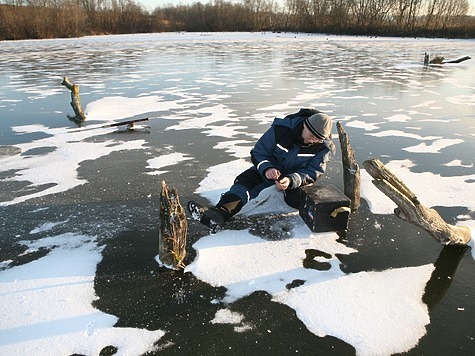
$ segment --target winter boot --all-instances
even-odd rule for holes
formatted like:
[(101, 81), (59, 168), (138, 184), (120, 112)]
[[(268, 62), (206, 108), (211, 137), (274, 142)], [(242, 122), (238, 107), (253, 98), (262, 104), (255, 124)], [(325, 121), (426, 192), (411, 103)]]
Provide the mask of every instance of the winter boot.
[(211, 233), (215, 233), (221, 229), (224, 225), (225, 219), (222, 214), (218, 209), (214, 207), (208, 208), (195, 201), (189, 201), (187, 204), (187, 209), (193, 219), (197, 221), (210, 228)]

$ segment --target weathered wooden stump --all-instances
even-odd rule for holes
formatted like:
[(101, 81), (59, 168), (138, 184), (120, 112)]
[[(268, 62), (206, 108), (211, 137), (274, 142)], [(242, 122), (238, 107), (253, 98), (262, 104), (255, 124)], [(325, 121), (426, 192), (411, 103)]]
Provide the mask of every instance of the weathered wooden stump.
[(67, 87), (71, 92), (71, 105), (75, 114), (74, 118), (68, 115), (68, 118), (80, 122), (86, 121), (86, 115), (85, 115), (80, 102), (79, 90), (79, 86), (71, 83), (67, 77), (64, 77), (62, 82), (61, 85), (63, 85)]
[(360, 205), (360, 168), (356, 161), (353, 149), (352, 149), (347, 135), (341, 123), (337, 121), (337, 129), (338, 129), (340, 145), (342, 153), (343, 174), (344, 184), (344, 194), (351, 200), (350, 207), (351, 211), (356, 211)]
[(179, 197), (175, 189), (169, 190), (165, 182), (161, 181), (160, 206), (159, 212), (160, 224), (158, 239), (159, 245), (159, 258), (162, 263), (169, 268), (180, 269), (185, 267), (183, 261), (186, 255), (187, 222), (185, 212), (179, 201)]
[(427, 53), (425, 53), (424, 58), (424, 65), (435, 64), (439, 65), (442, 64), (456, 64), (471, 59), (471, 57), (467, 56), (462, 57), (455, 60), (447, 61), (445, 61), (445, 58), (441, 56), (435, 56), (434, 58), (430, 59), (430, 55)]
[(462, 245), (467, 244), (471, 237), (471, 233), (469, 228), (464, 226), (456, 226), (446, 223), (441, 217), (438, 212), (431, 208), (427, 208), (421, 204), (415, 194), (398, 178), (393, 173), (387, 169), (381, 161), (377, 159), (364, 161), (363, 166), (374, 179), (373, 184), (394, 202), (399, 206), (394, 211), (396, 216), (404, 220), (422, 228), (428, 232), (431, 236), (442, 244), (446, 245), (453, 244), (458, 244)]

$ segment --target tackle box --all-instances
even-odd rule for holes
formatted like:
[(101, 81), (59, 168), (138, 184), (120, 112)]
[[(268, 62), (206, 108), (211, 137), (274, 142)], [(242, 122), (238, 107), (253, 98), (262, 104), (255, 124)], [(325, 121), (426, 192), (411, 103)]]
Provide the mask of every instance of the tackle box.
[(334, 186), (330, 184), (325, 186), (319, 185), (310, 185), (301, 188), (299, 214), (310, 229), (314, 232), (343, 231), (347, 230), (350, 211), (350, 199)]

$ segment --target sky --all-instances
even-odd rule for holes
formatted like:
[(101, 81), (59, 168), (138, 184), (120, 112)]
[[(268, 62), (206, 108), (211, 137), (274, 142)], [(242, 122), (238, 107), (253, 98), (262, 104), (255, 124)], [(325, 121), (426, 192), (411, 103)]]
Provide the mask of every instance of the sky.
[[(198, 0), (139, 0), (135, 1), (138, 3), (142, 3), (148, 10), (153, 10), (157, 7), (159, 6), (163, 6), (168, 4), (177, 5), (181, 4), (186, 5), (198, 2)], [(475, 0), (469, 0), (470, 8), (470, 14), (475, 15)], [(201, 0), (202, 3), (207, 3), (213, 0)], [(236, 2), (240, 0), (226, 0), (229, 1)], [(275, 0), (278, 2), (282, 2), (285, 0)]]

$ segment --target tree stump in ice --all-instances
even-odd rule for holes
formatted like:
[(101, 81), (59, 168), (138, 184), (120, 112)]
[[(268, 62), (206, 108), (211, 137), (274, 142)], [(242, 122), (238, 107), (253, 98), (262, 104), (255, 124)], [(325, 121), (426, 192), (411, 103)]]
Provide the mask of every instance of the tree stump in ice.
[(184, 210), (180, 203), (178, 194), (175, 189), (169, 190), (165, 182), (166, 181), (162, 181), (161, 186), (159, 216), (160, 220), (159, 237), (158, 235), (159, 245), (159, 260), (167, 267), (176, 269), (185, 268), (183, 261), (186, 255), (186, 247), (187, 225), (186, 215)]
[(342, 153), (343, 174), (344, 184), (344, 194), (351, 200), (350, 207), (351, 211), (356, 211), (360, 205), (360, 168), (356, 161), (353, 149), (352, 149), (347, 135), (341, 123), (337, 121), (337, 129), (338, 129), (340, 145)]
[(80, 102), (79, 90), (79, 86), (71, 83), (67, 77), (64, 77), (63, 80), (64, 81), (60, 84), (66, 86), (71, 92), (71, 105), (75, 114), (74, 118), (70, 116), (67, 117), (71, 119), (80, 122), (82, 122), (86, 120), (86, 115), (85, 115)]
[(435, 56), (434, 58), (430, 59), (430, 55), (427, 53), (425, 53), (424, 58), (424, 65), (437, 64), (435, 65), (448, 64), (446, 63), (453, 64), (457, 64), (467, 60), (471, 59), (471, 57), (467, 56), (462, 57), (455, 60), (447, 61), (445, 61), (445, 58), (441, 56)]
[(471, 237), (471, 233), (469, 228), (464, 226), (456, 226), (446, 223), (441, 217), (438, 212), (431, 208), (426, 207), (421, 204), (416, 196), (404, 183), (385, 167), (383, 163), (377, 159), (364, 161), (363, 166), (374, 179), (373, 184), (394, 202), (399, 206), (394, 211), (396, 216), (404, 220), (422, 228), (428, 232), (431, 236), (442, 244), (446, 245), (451, 244), (458, 244), (462, 245), (467, 244)]

